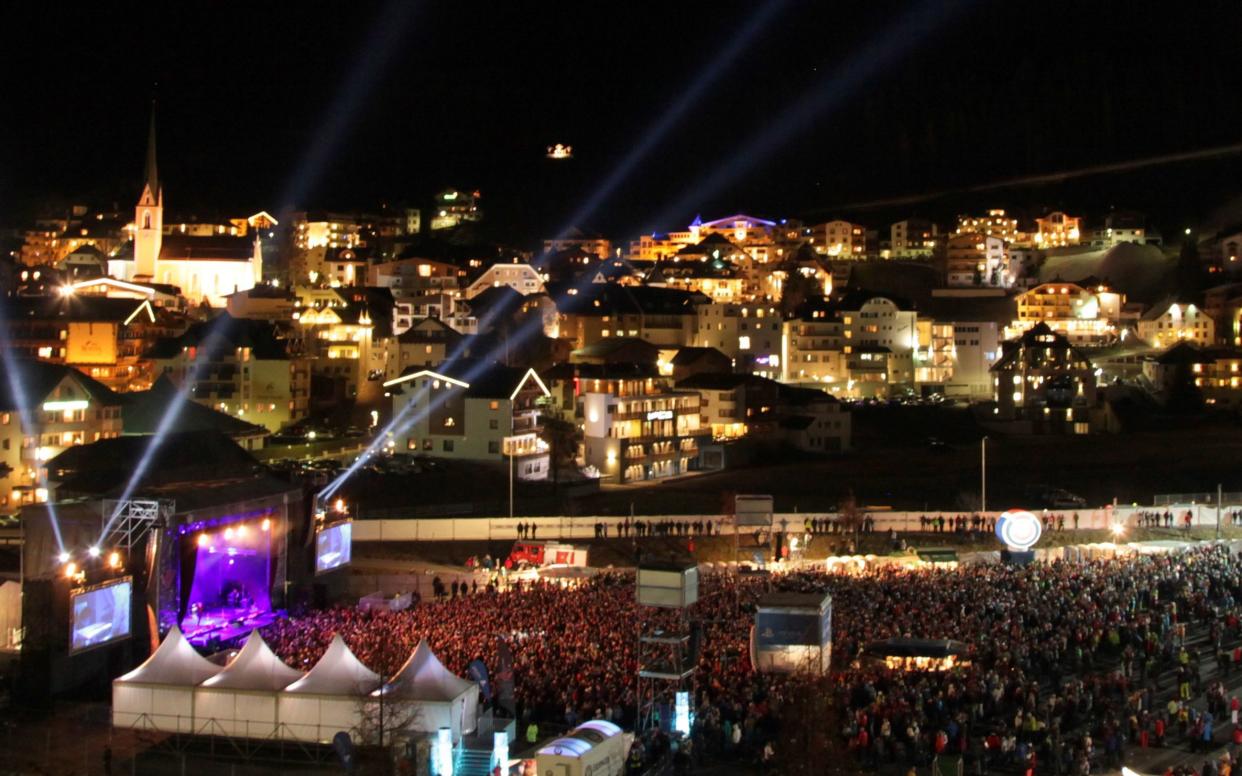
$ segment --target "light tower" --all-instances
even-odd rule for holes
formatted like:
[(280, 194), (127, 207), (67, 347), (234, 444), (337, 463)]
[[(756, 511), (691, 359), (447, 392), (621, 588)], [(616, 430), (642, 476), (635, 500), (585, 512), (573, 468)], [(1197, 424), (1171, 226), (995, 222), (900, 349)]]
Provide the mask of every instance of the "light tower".
[(643, 606), (676, 610), (678, 620), (670, 626), (663, 628), (647, 621), (642, 627), (639, 638), (637, 682), (637, 731), (641, 732), (652, 725), (656, 706), (661, 696), (682, 690), (695, 671), (701, 646), (693, 636), (686, 610), (698, 600), (698, 566), (692, 561), (639, 562), (636, 583), (636, 601)]

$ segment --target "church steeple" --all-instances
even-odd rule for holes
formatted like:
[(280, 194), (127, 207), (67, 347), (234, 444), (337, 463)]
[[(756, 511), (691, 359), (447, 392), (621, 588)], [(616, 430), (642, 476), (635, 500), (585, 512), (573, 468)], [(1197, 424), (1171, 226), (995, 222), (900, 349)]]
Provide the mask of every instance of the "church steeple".
[(144, 186), (136, 207), (134, 229), (134, 263), (133, 278), (156, 280), (157, 265), (162, 245), (163, 192), (158, 177), (156, 154), (156, 131), (155, 106), (153, 101), (151, 110), (146, 161)]
[(155, 106), (153, 101), (150, 117), (147, 152), (145, 170), (145, 187), (151, 190), (158, 200), (159, 194), (159, 188), (156, 151), (156, 125)]

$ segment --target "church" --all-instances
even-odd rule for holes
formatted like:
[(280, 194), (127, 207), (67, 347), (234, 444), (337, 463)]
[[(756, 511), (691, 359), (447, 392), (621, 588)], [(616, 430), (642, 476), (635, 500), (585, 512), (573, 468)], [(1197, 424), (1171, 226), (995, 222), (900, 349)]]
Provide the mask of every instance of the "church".
[(155, 135), (155, 118), (153, 112), (149, 132), (144, 187), (136, 207), (132, 241), (108, 262), (109, 275), (120, 280), (171, 285), (180, 288), (183, 296), (192, 304), (206, 302), (213, 307), (225, 307), (227, 295), (252, 288), (261, 282), (262, 274), (262, 253), (257, 230), (253, 239), (224, 235), (199, 236), (176, 233), (165, 234), (163, 222), (164, 204), (163, 190), (157, 174)]

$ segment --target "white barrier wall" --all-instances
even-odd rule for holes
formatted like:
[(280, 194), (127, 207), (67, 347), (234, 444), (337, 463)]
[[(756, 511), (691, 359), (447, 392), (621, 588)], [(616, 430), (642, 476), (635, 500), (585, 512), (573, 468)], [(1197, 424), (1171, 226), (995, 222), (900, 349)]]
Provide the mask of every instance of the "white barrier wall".
[[(353, 525), (353, 542), (398, 541), (514, 540), (518, 538), (517, 524), (535, 525), (535, 536), (527, 534), (525, 538), (544, 539), (589, 539), (594, 537), (596, 523), (607, 526), (609, 537), (617, 537), (622, 523), (640, 521), (649, 525), (666, 521), (692, 524), (700, 522), (723, 528), (723, 517), (719, 515), (670, 515), (666, 516), (609, 516), (489, 518), (428, 518), (356, 520)], [(1096, 509), (1034, 510), (1035, 514), (1064, 515), (1066, 530), (1075, 528), (1073, 516), (1078, 514), (1078, 529), (1106, 529), (1117, 523), (1129, 526), (1137, 526), (1139, 514), (1145, 512), (1164, 512), (1166, 508), (1124, 506)], [(921, 531), (920, 518), (944, 516), (947, 520), (969, 512), (885, 512), (867, 512), (874, 522), (874, 532), (886, 532), (891, 528), (899, 532)], [(1216, 507), (1200, 505), (1179, 505), (1166, 507), (1174, 518), (1174, 527), (1181, 528), (1184, 514), (1190, 510), (1194, 526), (1215, 526), (1217, 518)], [(777, 530), (803, 531), (806, 520), (836, 519), (836, 513), (776, 513), (774, 519)], [(1236, 507), (1227, 507), (1222, 512), (1222, 524), (1230, 525), (1229, 512)]]

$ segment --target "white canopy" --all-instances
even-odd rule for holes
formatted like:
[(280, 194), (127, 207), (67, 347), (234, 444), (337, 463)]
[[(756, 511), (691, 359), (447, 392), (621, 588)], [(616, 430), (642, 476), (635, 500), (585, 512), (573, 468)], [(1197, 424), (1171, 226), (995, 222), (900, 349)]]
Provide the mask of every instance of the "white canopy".
[(309, 672), (285, 688), (285, 693), (298, 694), (316, 694), (342, 696), (370, 694), (380, 683), (380, 677), (361, 663), (348, 647), (341, 636), (337, 634), (324, 654)]
[(457, 676), (446, 669), (424, 639), (389, 683), (380, 691), (392, 698), (394, 702), (408, 707), (410, 720), (405, 725), (410, 729), (422, 732), (434, 732), (441, 727), (451, 727), (454, 742), (476, 729), (478, 712), (478, 688), (476, 683)]
[(182, 686), (195, 686), (221, 672), (221, 667), (202, 657), (186, 639), (179, 628), (174, 624), (164, 640), (147, 660), (132, 671), (118, 678), (115, 682)]
[(449, 702), (470, 691), (475, 689), (475, 683), (459, 677), (446, 669), (434, 653), (424, 638), (383, 691), (386, 695), (390, 693), (404, 700), (443, 702)]
[(242, 649), (222, 671), (202, 683), (202, 688), (278, 692), (303, 676), (302, 672), (288, 666), (272, 652), (257, 630), (253, 630)]
[(330, 646), (310, 672), (284, 689), (278, 696), (277, 714), (280, 725), (280, 736), (294, 740), (328, 742), (339, 731), (348, 732), (357, 738), (369, 705), (373, 703), (368, 697), (380, 684), (380, 678), (359, 661), (339, 635), (335, 635)]
[(195, 685), (220, 673), (221, 667), (203, 658), (184, 637), (179, 628), (174, 625), (153, 654), (143, 664), (113, 681), (113, 722), (115, 726), (171, 732), (192, 732), (194, 728), (194, 703)]

